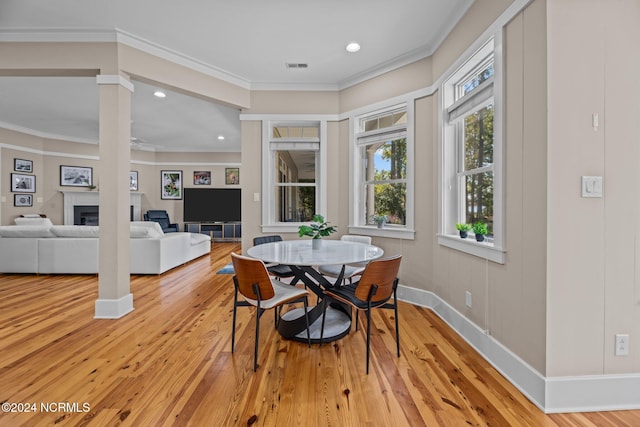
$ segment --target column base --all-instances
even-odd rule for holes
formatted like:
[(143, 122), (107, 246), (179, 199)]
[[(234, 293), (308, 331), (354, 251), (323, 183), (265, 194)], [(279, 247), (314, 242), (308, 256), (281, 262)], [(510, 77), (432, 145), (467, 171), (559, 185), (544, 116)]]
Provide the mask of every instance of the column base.
[(95, 303), (95, 319), (117, 319), (125, 315), (134, 310), (133, 303), (133, 294), (130, 293), (118, 299), (98, 299)]

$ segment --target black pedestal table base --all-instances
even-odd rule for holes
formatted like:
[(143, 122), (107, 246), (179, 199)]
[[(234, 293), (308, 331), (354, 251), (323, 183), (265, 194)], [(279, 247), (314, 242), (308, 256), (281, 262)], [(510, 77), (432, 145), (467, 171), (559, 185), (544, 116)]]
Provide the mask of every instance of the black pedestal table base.
[[(348, 314), (341, 306), (333, 304), (327, 307), (323, 342), (328, 342), (337, 340), (345, 336), (349, 333), (351, 325), (350, 313)], [(288, 311), (281, 316), (278, 322), (278, 332), (285, 338), (292, 340), (307, 343), (306, 323), (304, 315), (304, 308), (300, 307)], [(322, 304), (319, 304), (314, 307), (309, 307), (310, 336), (312, 344), (320, 344), (320, 339), (322, 320)]]

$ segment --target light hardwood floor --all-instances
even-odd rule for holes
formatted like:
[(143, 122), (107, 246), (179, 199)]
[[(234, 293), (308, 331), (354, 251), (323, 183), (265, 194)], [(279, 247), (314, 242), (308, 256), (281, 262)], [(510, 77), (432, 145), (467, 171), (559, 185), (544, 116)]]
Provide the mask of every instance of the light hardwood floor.
[(239, 425), (290, 426), (640, 426), (640, 411), (544, 415), (428, 309), (400, 303), (401, 358), (395, 356), (393, 311), (376, 310), (373, 317), (371, 372), (365, 376), (365, 327), (330, 345), (308, 345), (282, 339), (273, 328), (273, 313), (265, 313), (261, 323), (259, 368), (255, 374), (252, 370), (254, 326), (252, 310), (241, 308), (238, 312), (238, 329), (235, 354), (230, 353), (233, 291), (232, 276), (215, 274), (230, 260), (229, 251), (241, 251), (237, 243), (214, 244), (212, 254), (159, 276), (132, 276), (131, 286), (136, 310), (118, 320), (93, 320), (97, 288), (97, 276), (0, 275), (0, 403), (23, 413), (0, 412), (0, 426), (88, 425), (93, 426), (146, 426), (169, 425), (215, 426)]

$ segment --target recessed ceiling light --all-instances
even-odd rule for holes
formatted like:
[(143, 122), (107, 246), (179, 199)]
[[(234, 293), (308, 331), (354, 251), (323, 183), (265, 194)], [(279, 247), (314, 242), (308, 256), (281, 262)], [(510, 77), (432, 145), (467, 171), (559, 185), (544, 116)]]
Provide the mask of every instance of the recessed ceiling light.
[(222, 135), (220, 135), (216, 138), (221, 141), (225, 139), (226, 138)]
[(156, 90), (153, 95), (159, 98), (164, 98), (166, 97), (166, 93), (160, 90)]
[(346, 46), (346, 50), (351, 53), (352, 53), (356, 52), (360, 50), (360, 45), (356, 42), (351, 42)]

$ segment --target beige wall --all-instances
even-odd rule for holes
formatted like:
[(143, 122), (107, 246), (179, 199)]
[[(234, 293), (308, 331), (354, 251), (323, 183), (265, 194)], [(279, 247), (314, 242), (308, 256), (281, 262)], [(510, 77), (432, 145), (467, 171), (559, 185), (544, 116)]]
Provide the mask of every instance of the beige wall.
[[(19, 147), (18, 149), (0, 148), (2, 177), (7, 183), (0, 188), (0, 197), (4, 197), (6, 201), (0, 204), (1, 225), (13, 224), (14, 218), (24, 213), (44, 213), (56, 224), (63, 224), (63, 197), (61, 191), (79, 189), (74, 187), (60, 187), (60, 165), (93, 167), (93, 181), (99, 191), (101, 180), (109, 178), (109, 174), (102, 171), (99, 159), (98, 145), (46, 139), (18, 132), (0, 128), (0, 144)], [(241, 162), (240, 153), (157, 153), (146, 151), (132, 151), (131, 170), (138, 171), (139, 184), (138, 192), (142, 193), (142, 212), (151, 209), (164, 209), (168, 211), (172, 220), (179, 223), (183, 222), (183, 204), (181, 200), (160, 200), (160, 176), (162, 170), (183, 170), (184, 188), (193, 187), (193, 172), (197, 170), (207, 170), (212, 172), (212, 188), (226, 187), (224, 174), (226, 167), (237, 167)], [(13, 168), (14, 157), (33, 161), (36, 190), (33, 207), (14, 207), (13, 194), (10, 190), (9, 178)]]
[[(639, 234), (638, 217), (640, 198), (637, 185), (640, 162), (638, 118), (640, 114), (640, 59), (636, 45), (639, 39), (640, 3), (634, 0), (618, 0), (611, 4), (596, 0), (548, 0), (549, 149), (548, 179), (553, 185), (548, 186), (548, 298), (547, 361), (548, 375), (606, 374), (636, 372), (640, 371), (640, 296), (637, 273), (639, 264), (637, 243)], [(604, 198), (580, 198), (580, 178), (585, 175), (603, 176), (604, 182)], [(616, 333), (631, 334), (630, 357), (614, 357), (614, 337)], [(592, 126), (593, 113), (599, 114), (599, 126), (596, 131)]]

